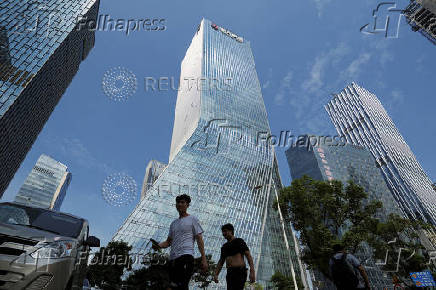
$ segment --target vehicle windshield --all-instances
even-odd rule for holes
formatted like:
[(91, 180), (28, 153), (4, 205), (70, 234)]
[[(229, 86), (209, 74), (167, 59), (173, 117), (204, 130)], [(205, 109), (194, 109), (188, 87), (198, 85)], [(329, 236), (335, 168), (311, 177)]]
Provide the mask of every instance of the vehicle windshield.
[(43, 230), (57, 234), (74, 238), (78, 237), (82, 228), (83, 221), (79, 219), (57, 212), (50, 211), (45, 209), (31, 208), (14, 204), (0, 204), (0, 223), (17, 224)]

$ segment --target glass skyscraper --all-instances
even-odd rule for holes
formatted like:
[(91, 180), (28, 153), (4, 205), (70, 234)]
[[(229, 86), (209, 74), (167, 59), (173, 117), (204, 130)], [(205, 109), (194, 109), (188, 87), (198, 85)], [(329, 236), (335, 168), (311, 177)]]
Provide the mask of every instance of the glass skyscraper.
[(402, 210), (410, 218), (416, 218), (436, 224), (436, 194), (432, 188), (432, 182), (426, 174), (377, 97), (372, 93), (354, 83), (352, 83), (335, 96), (325, 107), (339, 134), (344, 135), (349, 143), (362, 146), (368, 149), (376, 160), (376, 164), (382, 171), (388, 186)]
[[(375, 159), (370, 152), (363, 147), (349, 144), (333, 146), (325, 144), (322, 144), (315, 147), (301, 147), (295, 146), (291, 147), (286, 151), (286, 155), (291, 173), (292, 179), (296, 179), (306, 175), (316, 180), (339, 180), (345, 185), (351, 180), (363, 187), (368, 196), (368, 200), (376, 200), (383, 202), (383, 211), (378, 213), (378, 217), (384, 222), (390, 213), (395, 213), (402, 216), (403, 214), (388, 187), (380, 170), (376, 165)], [(371, 284), (374, 289), (384, 289), (387, 285), (392, 285), (391, 281), (391, 277), (384, 277), (384, 274), (379, 267), (375, 265), (374, 259), (367, 259), (373, 254), (367, 244), (362, 244), (360, 250), (355, 254), (361, 261), (365, 261), (364, 266), (366, 270)], [(319, 272), (315, 271), (313, 273), (315, 281), (322, 281), (326, 285), (321, 289), (336, 289), (333, 284), (324, 277)]]
[(72, 175), (68, 170), (67, 166), (46, 155), (42, 154), (39, 158), (15, 198), (15, 202), (31, 206), (51, 209), (59, 211), (66, 194), (66, 191), (71, 181)]
[(291, 172), (292, 179), (300, 178), (305, 174), (316, 180), (339, 180), (345, 185), (350, 179), (363, 187), (369, 198), (383, 202), (385, 213), (385, 217), (390, 213), (396, 213), (400, 215), (404, 215), (391, 193), (380, 170), (376, 165), (375, 159), (369, 151), (361, 146), (349, 144), (332, 146), (324, 144), (320, 144), (315, 147), (310, 147), (309, 150), (305, 147), (291, 147), (285, 152)]
[[(1, 197), (62, 95), (78, 70), (80, 62), (85, 59), (94, 44), (95, 34), (85, 23), (91, 24), (90, 20), (96, 20), (99, 6), (99, 0), (36, 0), (32, 1), (4, 0), (0, 2), (0, 136), (0, 197)], [(77, 23), (81, 16), (86, 17), (86, 21), (81, 23), (80, 30)]]
[[(267, 116), (249, 42), (241, 37), (203, 18), (181, 64), (180, 86), (178, 94), (169, 163), (144, 197), (114, 235), (113, 240), (122, 240), (133, 246), (133, 252), (141, 254), (149, 252), (149, 238), (161, 241), (167, 238), (170, 223), (179, 216), (175, 208), (175, 196), (185, 193), (193, 198), (188, 212), (198, 217), (204, 230), (205, 252), (212, 255), (212, 259), (217, 262), (220, 256), (220, 249), (226, 240), (222, 237), (221, 224), (232, 223), (235, 227), (235, 235), (244, 239), (250, 248), (257, 272), (257, 280), (264, 285), (270, 285), (271, 276), (277, 271), (306, 284), (295, 238), (289, 224), (285, 223), (278, 208), (273, 206), (282, 185), (273, 148), (265, 144), (257, 144), (256, 139), (258, 131), (270, 132)], [(225, 268), (220, 275), (220, 284), (213, 284), (209, 286), (225, 289)], [(195, 256), (200, 256), (196, 248)]]
[(142, 200), (145, 196), (146, 192), (150, 189), (159, 176), (163, 171), (167, 165), (158, 161), (154, 160), (151, 160), (148, 164), (146, 168), (146, 172), (144, 178), (142, 187), (141, 192), (141, 198)]
[(434, 44), (436, 45), (436, 1), (432, 0), (411, 0), (409, 5), (404, 9), (404, 13), (406, 17), (407, 21), (412, 28), (413, 31), (418, 31)]

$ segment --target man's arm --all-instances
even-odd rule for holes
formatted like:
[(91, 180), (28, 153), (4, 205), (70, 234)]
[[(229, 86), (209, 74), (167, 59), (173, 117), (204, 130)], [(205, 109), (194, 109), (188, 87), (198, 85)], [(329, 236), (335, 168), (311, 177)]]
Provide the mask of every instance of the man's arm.
[(250, 272), (249, 277), (250, 283), (254, 283), (255, 281), (255, 271), (254, 266), (253, 259), (251, 255), (249, 250), (246, 250), (244, 253), (247, 258), (250, 268)]
[[(166, 248), (170, 246), (171, 245), (172, 239), (169, 237), (167, 237), (167, 240), (158, 244), (159, 247), (162, 248)], [(154, 249), (154, 244), (153, 247)]]
[(361, 274), (363, 278), (365, 283), (366, 289), (370, 289), (370, 286), (368, 278), (366, 271), (362, 265), (361, 264), (358, 268), (358, 269)]
[(200, 234), (199, 234), (195, 236), (197, 241), (198, 248), (200, 252), (201, 256), (201, 266), (203, 270), (203, 271), (207, 271), (208, 267), (208, 266), (205, 254), (204, 247), (204, 243), (201, 232)]
[(218, 263), (215, 271), (214, 277), (214, 281), (217, 283), (219, 282), (218, 280), (218, 276), (222, 268), (225, 261), (226, 260), (221, 258)]

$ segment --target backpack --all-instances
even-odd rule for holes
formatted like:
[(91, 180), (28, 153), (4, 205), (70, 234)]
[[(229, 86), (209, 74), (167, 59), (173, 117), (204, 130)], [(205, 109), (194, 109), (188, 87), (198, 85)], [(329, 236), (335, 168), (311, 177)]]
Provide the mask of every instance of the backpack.
[(359, 283), (359, 280), (355, 272), (353, 267), (346, 259), (347, 254), (345, 252), (340, 259), (332, 258), (333, 262), (332, 269), (332, 277), (334, 282), (338, 289), (356, 289)]

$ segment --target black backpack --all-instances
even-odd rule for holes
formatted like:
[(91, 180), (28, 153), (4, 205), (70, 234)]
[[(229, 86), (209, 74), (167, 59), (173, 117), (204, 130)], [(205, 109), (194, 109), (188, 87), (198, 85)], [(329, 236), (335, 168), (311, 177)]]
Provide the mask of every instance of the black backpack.
[(334, 282), (338, 289), (356, 289), (359, 283), (359, 280), (355, 272), (353, 267), (346, 259), (346, 253), (344, 253), (340, 259), (332, 258), (333, 262), (332, 269), (332, 277)]

